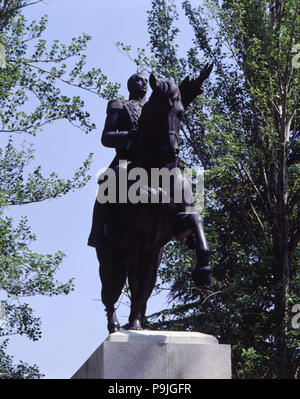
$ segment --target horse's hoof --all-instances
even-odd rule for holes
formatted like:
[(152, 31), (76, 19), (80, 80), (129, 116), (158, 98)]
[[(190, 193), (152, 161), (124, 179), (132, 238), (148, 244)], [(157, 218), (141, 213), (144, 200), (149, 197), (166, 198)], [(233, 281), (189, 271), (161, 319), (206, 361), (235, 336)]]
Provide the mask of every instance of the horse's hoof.
[(109, 321), (107, 325), (107, 328), (110, 334), (113, 333), (118, 332), (120, 328), (120, 326), (118, 322), (117, 323), (115, 322), (111, 322)]
[(204, 267), (197, 267), (193, 270), (192, 274), (192, 278), (194, 282), (197, 287), (208, 287), (210, 286), (212, 281), (211, 280), (212, 271), (210, 266), (206, 266)]
[(115, 312), (114, 312), (111, 317), (108, 317), (108, 321), (107, 328), (110, 334), (116, 332), (118, 332), (120, 328), (120, 325), (117, 319)]
[(130, 324), (129, 329), (130, 330), (143, 330), (142, 324), (141, 324), (140, 320), (137, 319), (135, 320)]
[(107, 327), (110, 334), (113, 333), (114, 333), (119, 331), (120, 327), (119, 325), (114, 325), (108, 324)]
[(210, 255), (210, 254), (209, 250), (204, 250), (206, 249), (202, 250), (201, 249), (200, 255), (199, 253), (197, 263), (195, 269), (198, 268), (200, 268), (209, 267)]

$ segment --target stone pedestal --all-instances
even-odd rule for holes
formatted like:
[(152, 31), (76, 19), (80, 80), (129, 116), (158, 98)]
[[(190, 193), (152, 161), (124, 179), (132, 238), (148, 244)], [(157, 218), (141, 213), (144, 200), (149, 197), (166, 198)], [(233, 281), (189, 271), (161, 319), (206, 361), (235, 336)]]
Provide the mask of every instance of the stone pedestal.
[(72, 379), (231, 379), (231, 352), (230, 345), (219, 344), (217, 339), (210, 335), (194, 332), (154, 331), (130, 331), (112, 333), (79, 369), (72, 377)]

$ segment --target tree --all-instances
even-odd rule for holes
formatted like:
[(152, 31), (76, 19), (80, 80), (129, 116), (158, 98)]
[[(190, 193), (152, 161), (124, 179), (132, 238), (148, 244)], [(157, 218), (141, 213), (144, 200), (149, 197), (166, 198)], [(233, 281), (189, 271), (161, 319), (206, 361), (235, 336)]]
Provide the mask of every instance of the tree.
[[(211, 263), (214, 268), (214, 283), (211, 291), (199, 290), (192, 286), (190, 275), (194, 261), (193, 254), (179, 243), (172, 242), (166, 249), (163, 266), (160, 271), (160, 277), (169, 287), (172, 307), (150, 317), (154, 327), (202, 331), (216, 335), (221, 342), (231, 344), (233, 353), (233, 370), (235, 378), (299, 378), (299, 359), (296, 351), (299, 346), (299, 332), (291, 326), (293, 304), (300, 302), (300, 222), (300, 191), (299, 68), (295, 58), (295, 50), (300, 41), (299, 5), (296, 0), (279, 1), (275, 0), (265, 1), (203, 0), (197, 8), (187, 0), (181, 2), (183, 10), (194, 33), (193, 44), (184, 57), (177, 56), (180, 49), (176, 40), (179, 32), (176, 22), (179, 16), (175, 1), (169, 0), (153, 1), (148, 16), (150, 55), (144, 50), (139, 50), (134, 60), (140, 69), (153, 70), (158, 77), (171, 78), (179, 83), (186, 74), (197, 74), (205, 62), (215, 62), (214, 76), (206, 85), (205, 94), (197, 99), (186, 112), (183, 122), (181, 148), (182, 163), (189, 166), (202, 165), (205, 169), (205, 229), (212, 252)], [(131, 47), (119, 43), (128, 55)]]
[(65, 255), (60, 251), (54, 254), (41, 255), (31, 250), (30, 245), (36, 238), (32, 232), (25, 217), (17, 223), (5, 215), (6, 208), (60, 197), (76, 189), (83, 187), (89, 179), (88, 173), (92, 154), (82, 164), (71, 178), (66, 180), (60, 179), (54, 172), (47, 177), (42, 176), (41, 166), (34, 168), (31, 172), (27, 172), (34, 157), (34, 148), (25, 142), (21, 148), (15, 148), (12, 134), (36, 135), (45, 125), (64, 118), (87, 133), (96, 128), (79, 95), (71, 97), (66, 94), (66, 86), (72, 86), (90, 92), (101, 98), (110, 99), (115, 96), (120, 85), (110, 83), (100, 69), (94, 68), (86, 71), (86, 46), (91, 37), (85, 34), (72, 40), (67, 46), (55, 39), (50, 45), (44, 37), (48, 19), (44, 16), (39, 22), (33, 21), (28, 23), (22, 13), (23, 8), (41, 2), (25, 0), (2, 0), (0, 4), (0, 39), (2, 60), (0, 71), (0, 133), (8, 135), (7, 145), (0, 150), (0, 290), (4, 297), (1, 302), (2, 318), (0, 326), (0, 336), (3, 340), (0, 347), (0, 378), (39, 378), (41, 375), (36, 365), (30, 366), (23, 362), (17, 365), (13, 365), (13, 359), (6, 352), (8, 337), (13, 334), (25, 335), (32, 340), (37, 340), (41, 335), (41, 322), (23, 298), (35, 295), (54, 295), (67, 294), (74, 288), (72, 279), (63, 283), (55, 280), (55, 274)]

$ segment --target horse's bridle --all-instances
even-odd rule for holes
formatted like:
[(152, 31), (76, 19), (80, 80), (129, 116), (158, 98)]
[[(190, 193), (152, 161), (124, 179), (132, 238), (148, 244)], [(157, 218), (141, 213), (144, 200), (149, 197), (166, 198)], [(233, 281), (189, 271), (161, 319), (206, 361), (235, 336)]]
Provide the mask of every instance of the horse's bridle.
[(168, 136), (174, 136), (176, 137), (176, 141), (177, 147), (175, 146), (174, 148), (170, 148), (171, 152), (176, 156), (174, 157), (178, 157), (179, 151), (178, 140), (179, 142), (179, 132), (177, 132), (174, 130), (168, 130), (167, 132)]

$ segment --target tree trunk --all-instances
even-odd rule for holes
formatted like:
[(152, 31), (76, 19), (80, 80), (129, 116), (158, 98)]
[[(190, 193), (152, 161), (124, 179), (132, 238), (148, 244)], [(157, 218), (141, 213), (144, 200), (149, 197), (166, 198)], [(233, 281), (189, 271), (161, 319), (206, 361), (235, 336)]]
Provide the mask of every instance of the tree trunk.
[(275, 305), (275, 311), (278, 315), (278, 329), (277, 346), (279, 363), (278, 366), (278, 377), (283, 379), (288, 377), (288, 353), (287, 330), (289, 319), (288, 304), (289, 286), (290, 268), (288, 244), (289, 240), (288, 214), (287, 207), (288, 181), (287, 159), (288, 159), (287, 145), (289, 137), (289, 127), (286, 123), (286, 95), (283, 95), (283, 102), (282, 113), (280, 123), (280, 137), (279, 160), (278, 199), (278, 217), (277, 224), (279, 228), (277, 244), (279, 249), (277, 261), (278, 288), (277, 299)]

